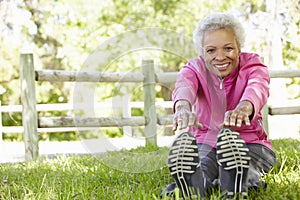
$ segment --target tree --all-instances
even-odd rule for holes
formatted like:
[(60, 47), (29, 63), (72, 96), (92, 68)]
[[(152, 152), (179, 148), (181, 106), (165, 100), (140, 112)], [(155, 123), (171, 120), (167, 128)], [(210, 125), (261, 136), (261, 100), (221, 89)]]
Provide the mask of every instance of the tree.
[[(25, 0), (21, 1), (13, 0), (1, 0), (0, 5), (0, 47), (0, 68), (1, 86), (0, 90), (5, 92), (0, 98), (3, 104), (20, 104), (19, 75), (19, 55), (22, 49), (30, 49), (34, 54), (36, 69), (48, 69), (81, 70), (88, 57), (92, 52), (107, 41), (125, 33), (148, 27), (155, 27), (175, 32), (191, 39), (193, 30), (199, 20), (209, 13), (216, 11), (229, 11), (240, 17), (247, 31), (247, 45), (245, 50), (256, 51), (266, 58), (267, 46), (267, 26), (262, 19), (268, 17), (266, 1), (256, 0), (240, 1), (236, 0), (226, 1), (221, 0), (211, 1), (200, 0), (195, 1), (183, 0), (105, 0), (101, 1), (95, 0), (61, 0), (51, 1)], [(295, 0), (288, 1), (278, 0), (281, 6), (278, 12), (278, 21), (282, 30), (280, 37), (282, 44), (283, 64), (290, 68), (300, 68), (299, 49), (298, 45), (300, 36), (299, 29), (300, 20), (299, 1)], [(144, 57), (153, 57), (156, 61), (156, 71), (177, 71), (186, 63), (188, 58), (181, 57), (182, 51), (176, 54), (157, 50), (142, 50), (133, 52), (126, 52), (106, 66), (98, 70), (115, 71), (130, 71), (139, 70), (133, 66), (140, 66), (141, 60), (136, 58)], [(45, 103), (68, 102), (72, 96), (72, 83), (39, 83), (37, 93), (37, 103)], [(132, 101), (141, 100), (141, 91), (131, 84), (125, 85), (126, 91), (120, 90), (112, 84), (106, 84), (97, 94), (97, 101), (107, 100), (114, 96), (134, 90)], [(157, 98), (165, 100), (171, 100), (172, 85), (162, 85), (158, 89)], [(292, 98), (300, 98), (300, 91), (294, 88), (299, 88), (300, 79), (292, 79), (286, 84), (293, 93)], [(183, 51), (190, 51), (191, 55), (195, 55), (194, 49), (190, 48)], [(10, 117), (3, 117), (8, 123), (12, 123)], [(158, 42), (160, 38), (156, 37), (152, 39)], [(178, 44), (174, 42), (174, 48), (178, 48)], [(20, 124), (20, 116), (16, 118)], [(165, 113), (172, 113), (168, 109)], [(108, 51), (111, 46), (107, 45)], [(182, 45), (182, 49), (187, 47)]]

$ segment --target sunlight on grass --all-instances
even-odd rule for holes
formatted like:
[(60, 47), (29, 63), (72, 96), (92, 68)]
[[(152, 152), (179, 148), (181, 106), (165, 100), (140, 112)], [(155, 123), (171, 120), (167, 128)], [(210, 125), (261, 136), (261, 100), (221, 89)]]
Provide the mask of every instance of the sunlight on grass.
[[(169, 183), (173, 181), (166, 164), (168, 149), (151, 147), (149, 148), (139, 147), (130, 151), (125, 150), (94, 156), (88, 156), (90, 155), (66, 157), (68, 156), (59, 156), (55, 159), (41, 159), (37, 161), (11, 164), (4, 164), (0, 165), (0, 174), (1, 180), (0, 195), (0, 199), (83, 199), (147, 199), (158, 199), (162, 189)], [(251, 191), (249, 194), (249, 199), (296, 199), (300, 199), (300, 186), (300, 141), (289, 139), (274, 140), (274, 150), (277, 156), (277, 164), (274, 168), (264, 179), (268, 184), (267, 191)], [(219, 199), (220, 194), (216, 190), (209, 199)], [(166, 200), (172, 199), (165, 197)]]

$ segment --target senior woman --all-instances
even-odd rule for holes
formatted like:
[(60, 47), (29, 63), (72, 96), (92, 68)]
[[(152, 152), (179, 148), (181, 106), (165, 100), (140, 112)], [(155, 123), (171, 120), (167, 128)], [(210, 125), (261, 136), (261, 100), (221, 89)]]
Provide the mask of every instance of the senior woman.
[(259, 179), (267, 173), (276, 161), (271, 142), (268, 138), (263, 126), (261, 111), (266, 102), (269, 95), (268, 87), (270, 79), (267, 67), (261, 61), (258, 55), (254, 53), (241, 52), (245, 39), (243, 27), (238, 20), (228, 13), (215, 13), (209, 15), (198, 24), (193, 34), (194, 44), (199, 57), (190, 60), (181, 70), (178, 76), (173, 93), (174, 110), (173, 129), (179, 131), (188, 128), (188, 132), (183, 132), (178, 135), (171, 147), (168, 159), (169, 169), (184, 197), (191, 197), (193, 193), (201, 197), (207, 195), (208, 189), (212, 187), (216, 181), (219, 183), (223, 198), (247, 198), (248, 187), (264, 187), (265, 183)]

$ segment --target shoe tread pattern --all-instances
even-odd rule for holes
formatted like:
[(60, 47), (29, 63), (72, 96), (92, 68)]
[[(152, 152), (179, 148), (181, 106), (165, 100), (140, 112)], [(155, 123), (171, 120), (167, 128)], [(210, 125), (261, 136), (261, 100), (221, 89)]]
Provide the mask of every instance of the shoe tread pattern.
[(221, 166), (226, 170), (228, 170), (240, 168), (249, 168), (249, 160), (250, 162), (249, 150), (246, 146), (244, 141), (240, 136), (238, 132), (232, 131), (230, 129), (226, 129), (223, 131), (218, 135), (217, 150), (218, 161)]
[(174, 178), (180, 190), (182, 191), (183, 197), (192, 197), (191, 191), (192, 183), (190, 179), (192, 174), (196, 173), (196, 169), (199, 165), (200, 160), (198, 150), (198, 148), (195, 137), (189, 132), (184, 132), (177, 137), (171, 146), (168, 158), (168, 166), (171, 174)]
[[(224, 129), (218, 134), (217, 147), (217, 160), (220, 166), (226, 171), (231, 174), (230, 176), (232, 180), (232, 184), (227, 190), (225, 194), (226, 199), (247, 199), (247, 193), (244, 187), (246, 179), (250, 161), (249, 150), (246, 145), (244, 140), (240, 136), (238, 132), (233, 131), (230, 129)], [(228, 186), (224, 186), (225, 188)]]
[(199, 163), (199, 158), (198, 147), (196, 141), (194, 137), (191, 133), (187, 132), (185, 132), (178, 136), (173, 143), (173, 144), (170, 149), (169, 157), (168, 158), (168, 166), (172, 175), (180, 173), (182, 174), (186, 173), (187, 174), (191, 174), (195, 172), (196, 168)]

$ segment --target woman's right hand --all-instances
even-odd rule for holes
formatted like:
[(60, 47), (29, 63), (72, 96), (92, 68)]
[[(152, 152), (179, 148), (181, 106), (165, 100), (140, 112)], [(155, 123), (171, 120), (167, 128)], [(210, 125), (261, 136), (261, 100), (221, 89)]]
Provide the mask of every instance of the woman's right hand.
[(196, 128), (201, 129), (203, 126), (198, 121), (197, 115), (191, 111), (191, 107), (189, 102), (184, 100), (180, 100), (176, 102), (175, 107), (175, 112), (173, 120), (173, 131), (180, 130), (184, 129), (191, 126), (195, 126)]

